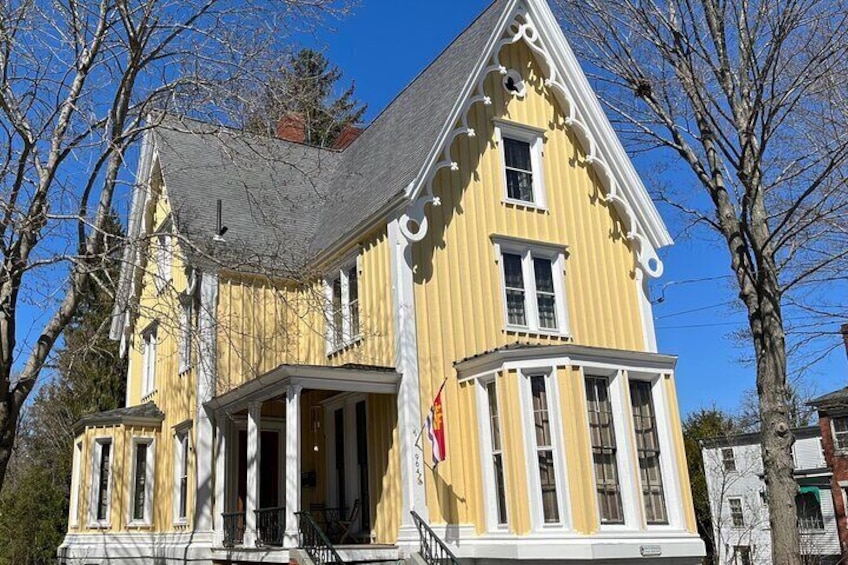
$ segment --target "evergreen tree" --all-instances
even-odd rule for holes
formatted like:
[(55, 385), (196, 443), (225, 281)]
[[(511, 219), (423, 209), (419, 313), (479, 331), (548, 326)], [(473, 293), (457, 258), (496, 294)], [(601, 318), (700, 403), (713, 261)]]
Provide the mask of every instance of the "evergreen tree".
[(257, 109), (248, 112), (245, 127), (248, 132), (276, 136), (278, 122), (285, 117), (302, 121), (304, 129), (304, 140), (307, 144), (323, 147), (332, 146), (346, 127), (359, 125), (367, 107), (354, 98), (355, 87), (353, 83), (337, 96), (337, 83), (342, 79), (342, 72), (321, 53), (305, 47), (291, 56), (287, 65), (271, 78), (261, 91)]
[(51, 380), (40, 388), (20, 424), (14, 453), (0, 499), (0, 565), (46, 565), (55, 563), (55, 553), (65, 534), (69, 507), (70, 482), (72, 470), (73, 424), (84, 415), (120, 407), (125, 399), (126, 362), (119, 357), (118, 345), (108, 337), (113, 302), (112, 295), (104, 286), (106, 282), (116, 280), (119, 267), (117, 236), (121, 235), (122, 227), (114, 215), (109, 221), (107, 245), (115, 251), (107, 256), (107, 263), (93, 272), (87, 281), (82, 303), (64, 336), (64, 344), (57, 350), (54, 361), (56, 369)]

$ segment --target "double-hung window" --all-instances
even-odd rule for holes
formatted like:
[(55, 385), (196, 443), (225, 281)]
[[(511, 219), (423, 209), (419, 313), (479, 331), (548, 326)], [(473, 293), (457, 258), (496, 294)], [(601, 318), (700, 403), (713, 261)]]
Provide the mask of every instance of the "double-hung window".
[(595, 475), (596, 489), (601, 524), (624, 524), (624, 516), (617, 460), (617, 449), (612, 407), (609, 395), (609, 380), (605, 377), (589, 376), (585, 380), (590, 436)]
[(360, 307), (359, 292), (359, 265), (357, 260), (334, 272), (326, 280), (326, 287), (328, 310), (326, 317), (327, 325), (327, 352), (332, 353), (353, 343), (361, 337)]
[(502, 526), (508, 525), (508, 517), (506, 499), (504, 467), (504, 455), (501, 430), (501, 413), (498, 399), (496, 382), (494, 379), (486, 382), (483, 386), (486, 422), (488, 426), (487, 443), (484, 439), (484, 465), (487, 470), (492, 491), (488, 500), (488, 506), (491, 510), (489, 521), (491, 525)]
[(645, 515), (648, 524), (664, 524), (668, 522), (662, 478), (659, 439), (657, 431), (657, 422), (652, 395), (651, 383), (646, 381), (632, 380), (630, 384), (630, 393), (635, 436)]
[(94, 526), (100, 527), (108, 526), (110, 520), (112, 473), (112, 438), (97, 438), (94, 443), (92, 485), (91, 508), (91, 520)]
[(495, 125), (497, 138), (500, 144), (503, 167), (504, 201), (508, 203), (537, 207), (545, 207), (542, 167), (543, 141), (543, 131), (518, 124), (496, 120)]
[(179, 524), (185, 523), (187, 519), (188, 489), (189, 457), (189, 436), (188, 429), (177, 433), (175, 437), (175, 490), (174, 494), (175, 504), (174, 512), (175, 522)]
[(731, 522), (734, 527), (745, 527), (745, 522), (742, 499), (738, 497), (728, 498), (729, 511), (730, 509)]
[(832, 417), (832, 422), (834, 441), (835, 452), (845, 453), (848, 452), (848, 416)]
[(132, 491), (130, 523), (147, 525), (151, 523), (152, 512), (153, 466), (153, 438), (134, 438), (133, 443), (132, 463), (133, 467), (132, 476)]
[(543, 519), (545, 523), (560, 523), (559, 500), (557, 492), (557, 485), (554, 443), (550, 409), (547, 375), (540, 374), (529, 376), (532, 407), (533, 435), (533, 441), (538, 469), (540, 495)]
[(495, 238), (496, 250), (501, 264), (506, 330), (525, 331), (565, 335), (569, 333), (565, 290), (564, 267), (565, 256), (564, 248), (546, 244), (530, 245), (522, 245), (507, 238)]
[(156, 373), (157, 351), (157, 343), (158, 325), (155, 321), (142, 332), (142, 397), (145, 397), (156, 390)]
[(722, 448), (721, 451), (722, 462), (723, 468), (725, 472), (734, 472), (737, 470), (735, 457), (734, 450), (731, 446), (727, 448)]

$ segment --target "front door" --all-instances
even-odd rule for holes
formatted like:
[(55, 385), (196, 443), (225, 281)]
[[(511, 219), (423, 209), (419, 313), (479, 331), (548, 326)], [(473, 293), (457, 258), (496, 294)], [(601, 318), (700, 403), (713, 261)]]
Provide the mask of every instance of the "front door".
[(371, 528), (367, 428), (367, 401), (362, 395), (348, 396), (327, 406), (327, 419), (330, 423), (331, 439), (331, 447), (328, 451), (328, 468), (330, 472), (328, 499), (333, 506), (341, 507), (345, 513), (345, 518), (349, 518), (358, 501), (358, 513), (353, 524), (353, 532), (369, 533)]
[[(281, 434), (276, 430), (261, 430), (260, 451), (259, 486), (260, 492), (258, 508), (272, 508), (283, 505), (283, 500), (280, 494), (280, 482), (281, 456), (280, 446)], [(247, 481), (247, 431), (241, 428), (238, 432), (237, 452), (238, 456), (237, 473), (236, 506), (238, 511), (243, 512), (246, 507)]]

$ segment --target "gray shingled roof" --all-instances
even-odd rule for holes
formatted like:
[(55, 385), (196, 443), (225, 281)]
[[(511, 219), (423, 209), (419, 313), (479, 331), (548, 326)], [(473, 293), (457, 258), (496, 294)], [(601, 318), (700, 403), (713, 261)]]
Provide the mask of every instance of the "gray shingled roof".
[(825, 394), (810, 401), (807, 404), (814, 407), (828, 408), (841, 407), (848, 408), (848, 387), (847, 387)]
[[(264, 138), (168, 115), (154, 129), (155, 140), (178, 231), (195, 245), (193, 262), (214, 259), (234, 268), (291, 271), (303, 270), (311, 259), (334, 244), (393, 202), (424, 167), (425, 161), (448, 122), (466, 84), (483, 56), (504, 9), (514, 0), (497, 0), (482, 14), (376, 118), (363, 134), (342, 152), (320, 149), (277, 139)], [(223, 242), (212, 241), (216, 226), (216, 200), (222, 200), (223, 223), (228, 229)]]
[(115, 425), (131, 421), (138, 422), (161, 423), (164, 419), (164, 414), (153, 401), (143, 404), (101, 412), (85, 416), (80, 419), (74, 424), (73, 428), (76, 434), (85, 427), (101, 425)]

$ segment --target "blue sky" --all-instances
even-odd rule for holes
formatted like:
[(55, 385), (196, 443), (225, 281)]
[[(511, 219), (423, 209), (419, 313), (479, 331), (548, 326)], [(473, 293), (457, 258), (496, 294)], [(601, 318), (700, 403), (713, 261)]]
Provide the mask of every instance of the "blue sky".
[[(735, 303), (736, 293), (729, 278), (729, 260), (721, 244), (705, 232), (677, 238), (685, 223), (672, 210), (660, 209), (677, 244), (661, 252), (665, 265), (665, 275), (652, 285), (654, 299), (665, 297), (654, 308), (660, 351), (679, 355), (677, 378), (680, 403), (683, 413), (713, 404), (730, 409), (736, 408), (744, 391), (754, 388), (754, 369), (739, 362), (749, 351), (731, 338), (731, 333), (745, 326), (745, 318)], [(489, 4), (491, 0), (430, 0), (423, 2), (388, 0), (364, 0), (351, 16), (312, 36), (302, 38), (303, 42), (320, 48), (345, 72), (345, 80), (355, 80), (358, 97), (369, 104), (367, 118), (371, 119)], [(836, 348), (826, 359), (816, 365), (807, 375), (819, 393), (845, 385), (848, 368), (844, 349)], [(636, 165), (646, 178), (656, 163), (650, 157), (637, 160)], [(677, 182), (693, 182), (684, 175)]]

